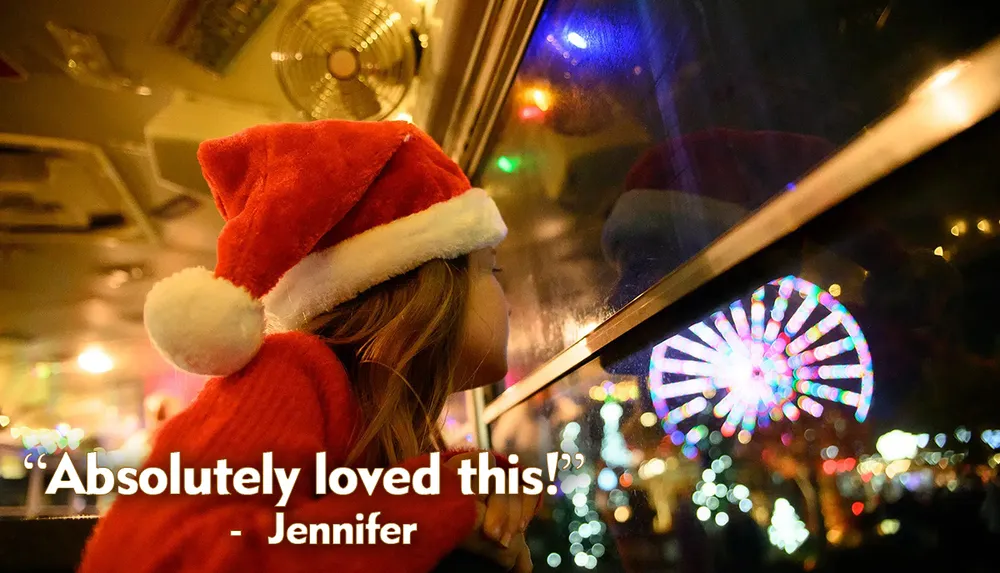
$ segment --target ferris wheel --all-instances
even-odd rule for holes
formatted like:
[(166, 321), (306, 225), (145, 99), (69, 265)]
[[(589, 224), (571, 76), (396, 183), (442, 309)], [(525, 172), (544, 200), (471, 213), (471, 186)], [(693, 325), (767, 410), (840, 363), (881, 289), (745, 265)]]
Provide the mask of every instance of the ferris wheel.
[(864, 422), (870, 408), (874, 383), (871, 354), (861, 328), (845, 307), (825, 290), (799, 277), (786, 276), (758, 288), (750, 297), (749, 318), (742, 299), (734, 301), (727, 308), (654, 346), (650, 363), (649, 390), (655, 409), (665, 430), (692, 445), (703, 437), (705, 426), (697, 426), (685, 435), (679, 432), (680, 425), (709, 410), (721, 422), (720, 433), (727, 438), (736, 434), (741, 443), (749, 442), (756, 427), (785, 419), (796, 422), (802, 412), (817, 418), (822, 417), (826, 403), (853, 409), (855, 420)]

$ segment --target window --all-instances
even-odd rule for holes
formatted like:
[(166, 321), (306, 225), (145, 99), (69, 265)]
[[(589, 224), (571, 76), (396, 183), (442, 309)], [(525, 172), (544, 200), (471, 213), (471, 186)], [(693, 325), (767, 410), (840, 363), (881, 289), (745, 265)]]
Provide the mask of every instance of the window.
[(574, 342), (806, 172), (904, 99), (913, 89), (942, 66), (983, 45), (1000, 32), (994, 6), (971, 10), (933, 2), (800, 0), (733, 1), (557, 0), (546, 3), (474, 180), (494, 195), (512, 231), (499, 256), (513, 308), (509, 383), (513, 383)]
[(993, 156), (1000, 143), (1000, 116), (995, 115), (869, 187), (676, 303), (602, 352), (596, 359), (497, 419), (492, 428), (493, 445), (544, 467), (543, 453), (558, 450), (586, 455), (583, 469), (558, 473), (559, 495), (546, 498), (547, 509), (529, 530), (536, 562), (559, 570), (638, 571), (816, 570), (861, 572), (894, 569), (986, 570), (994, 560), (992, 545), (1000, 534), (1000, 385), (1000, 313), (994, 303), (1000, 265), (1000, 172)]

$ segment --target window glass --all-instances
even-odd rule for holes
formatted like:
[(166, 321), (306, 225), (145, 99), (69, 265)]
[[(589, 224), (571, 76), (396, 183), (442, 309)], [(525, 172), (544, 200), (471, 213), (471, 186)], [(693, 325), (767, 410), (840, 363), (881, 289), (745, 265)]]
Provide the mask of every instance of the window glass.
[(443, 443), (447, 446), (453, 448), (467, 448), (475, 446), (475, 437), (472, 395), (471, 391), (457, 393), (448, 398), (445, 408), (440, 420)]
[[(1000, 534), (1000, 312), (994, 301), (1000, 276), (1000, 169), (992, 158), (1000, 141), (1000, 117), (995, 116), (864, 191), (651, 320), (660, 325), (656, 335), (616, 348), (499, 418), (492, 428), (494, 445), (545, 468), (545, 452), (584, 453), (585, 465), (558, 475), (559, 495), (547, 497), (544, 510), (530, 531), (535, 560), (570, 572), (578, 564), (600, 571), (781, 571), (992, 570)], [(704, 291), (732, 293), (705, 301)]]
[(511, 383), (578, 339), (801, 175), (908, 96), (927, 77), (1000, 33), (996, 2), (965, 6), (936, 2), (758, 0), (753, 2), (674, 0), (554, 0), (546, 4), (475, 179), (495, 196), (512, 231), (499, 256), (514, 309), (511, 352)]

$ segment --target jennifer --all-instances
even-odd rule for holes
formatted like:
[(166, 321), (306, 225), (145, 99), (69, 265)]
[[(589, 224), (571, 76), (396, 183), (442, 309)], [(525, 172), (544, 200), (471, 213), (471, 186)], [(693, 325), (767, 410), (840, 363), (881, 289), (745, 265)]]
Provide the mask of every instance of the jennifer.
[(276, 516), (276, 530), (273, 536), (268, 538), (268, 544), (274, 545), (280, 543), (287, 537), (288, 542), (292, 544), (327, 545), (373, 545), (379, 543), (393, 545), (401, 543), (408, 546), (411, 542), (411, 536), (417, 529), (417, 524), (380, 524), (376, 522), (379, 512), (371, 513), (366, 524), (364, 514), (356, 514), (357, 524), (346, 523), (336, 524), (310, 524), (294, 523), (286, 527), (283, 513), (279, 512)]

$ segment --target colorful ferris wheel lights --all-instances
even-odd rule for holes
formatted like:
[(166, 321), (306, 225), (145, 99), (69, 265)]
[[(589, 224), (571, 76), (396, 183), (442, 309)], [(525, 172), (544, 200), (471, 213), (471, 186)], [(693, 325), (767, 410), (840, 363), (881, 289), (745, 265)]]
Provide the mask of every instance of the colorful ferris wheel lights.
[(714, 312), (708, 321), (699, 322), (654, 347), (650, 362), (650, 393), (658, 415), (668, 429), (709, 409), (709, 400), (716, 400), (710, 410), (722, 423), (719, 429), (723, 436), (730, 437), (739, 432), (740, 441), (746, 443), (757, 426), (786, 418), (794, 423), (803, 411), (814, 417), (821, 417), (825, 408), (817, 399), (855, 408), (855, 419), (863, 422), (869, 410), (873, 388), (872, 362), (867, 343), (857, 323), (844, 306), (828, 293), (804, 279), (788, 276), (756, 289), (750, 297), (749, 321), (741, 300), (730, 303), (727, 311)]

